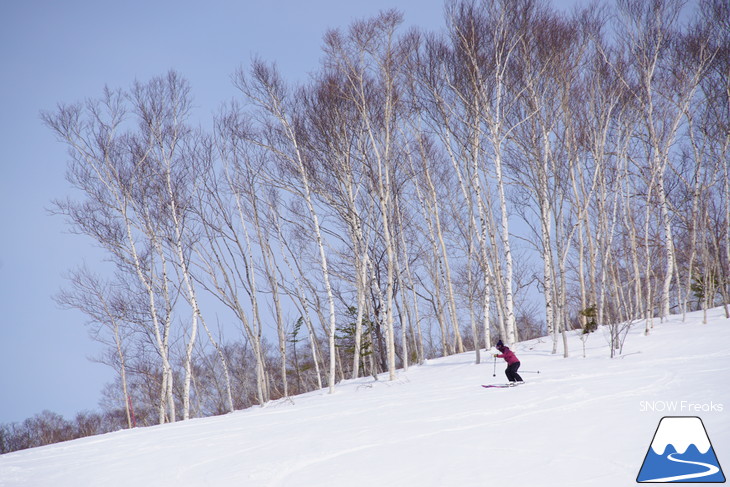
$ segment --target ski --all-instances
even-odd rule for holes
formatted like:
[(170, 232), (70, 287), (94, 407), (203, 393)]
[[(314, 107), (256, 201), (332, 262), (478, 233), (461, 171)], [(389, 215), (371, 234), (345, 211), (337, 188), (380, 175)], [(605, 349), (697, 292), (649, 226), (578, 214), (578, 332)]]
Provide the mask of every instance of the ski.
[(482, 387), (487, 388), (506, 388), (515, 387), (519, 385), (524, 384), (524, 382), (517, 382), (519, 383), (507, 384), (498, 384), (482, 385)]

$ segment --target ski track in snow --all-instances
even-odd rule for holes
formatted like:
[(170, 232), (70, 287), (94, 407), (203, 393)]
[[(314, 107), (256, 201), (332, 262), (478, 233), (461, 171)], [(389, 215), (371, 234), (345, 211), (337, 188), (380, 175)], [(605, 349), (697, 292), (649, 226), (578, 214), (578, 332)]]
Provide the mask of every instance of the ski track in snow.
[[(541, 370), (540, 374), (525, 374), (526, 384), (516, 388), (484, 389), (479, 384), (504, 383), (504, 363), (498, 362), (498, 377), (491, 377), (494, 365), (490, 359), (474, 365), (474, 352), (438, 359), (399, 372), (396, 382), (366, 378), (342, 382), (333, 395), (318, 391), (223, 416), (124, 431), (0, 456), (0, 487), (168, 486), (183, 487), (211, 486), (320, 487), (391, 485), (398, 487), (464, 487), (488, 485), (495, 476), (513, 486), (565, 487), (570, 486), (612, 487), (633, 484), (659, 419), (667, 413), (639, 412), (639, 401), (681, 401), (730, 404), (730, 393), (724, 383), (730, 370), (730, 325), (718, 309), (709, 325), (701, 325), (699, 315), (689, 315), (686, 325), (676, 318), (653, 329), (649, 337), (644, 336), (642, 323), (635, 326), (626, 342), (625, 355), (610, 360), (607, 343), (599, 333), (588, 338), (586, 359), (582, 357), (582, 344), (577, 334), (570, 334), (571, 358), (551, 355), (552, 342), (544, 338), (513, 345), (526, 370)], [(730, 448), (730, 424), (722, 413), (701, 413), (712, 441), (722, 453)]]

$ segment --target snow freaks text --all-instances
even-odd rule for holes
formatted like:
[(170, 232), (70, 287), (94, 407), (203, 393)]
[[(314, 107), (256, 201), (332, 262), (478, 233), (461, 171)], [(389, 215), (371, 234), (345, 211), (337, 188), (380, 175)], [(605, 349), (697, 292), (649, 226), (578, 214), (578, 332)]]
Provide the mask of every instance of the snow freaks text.
[(715, 412), (719, 413), (724, 411), (724, 405), (721, 403), (709, 402), (701, 403), (682, 400), (681, 401), (675, 400), (670, 401), (664, 400), (658, 400), (648, 401), (644, 400), (639, 402), (639, 408), (640, 412), (682, 413), (690, 414), (703, 413), (710, 413)]

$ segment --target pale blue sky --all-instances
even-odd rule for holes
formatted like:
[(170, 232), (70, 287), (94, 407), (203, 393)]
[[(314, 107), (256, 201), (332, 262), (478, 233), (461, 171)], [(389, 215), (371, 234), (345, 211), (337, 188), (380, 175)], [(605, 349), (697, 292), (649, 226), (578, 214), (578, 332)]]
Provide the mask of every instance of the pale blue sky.
[(405, 13), (406, 24), (436, 30), (442, 27), (443, 0), (306, 0), (207, 1), (103, 0), (0, 0), (0, 423), (20, 421), (47, 408), (71, 418), (78, 411), (96, 409), (103, 385), (112, 379), (112, 370), (86, 359), (100, 350), (87, 335), (82, 314), (59, 309), (51, 298), (63, 284), (62, 274), (83, 262), (93, 269), (102, 256), (86, 237), (67, 234), (63, 218), (47, 214), (52, 199), (65, 197), (72, 191), (65, 179), (66, 149), (39, 120), (40, 110), (53, 110), (57, 103), (67, 103), (98, 96), (105, 84), (115, 88), (128, 88), (135, 79), (146, 81), (173, 68), (190, 81), (201, 123), (208, 124), (220, 104), (236, 95), (229, 75), (256, 54), (277, 64), (288, 80), (303, 79), (318, 66), (322, 33), (329, 27), (345, 27), (353, 20), (376, 14), (379, 10), (396, 7)]

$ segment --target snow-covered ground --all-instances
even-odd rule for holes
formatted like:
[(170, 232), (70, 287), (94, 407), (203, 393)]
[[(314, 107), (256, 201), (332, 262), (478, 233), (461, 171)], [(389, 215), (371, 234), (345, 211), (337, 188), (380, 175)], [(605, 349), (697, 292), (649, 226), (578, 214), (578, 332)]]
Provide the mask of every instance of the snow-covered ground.
[(473, 352), (435, 360), (399, 373), (397, 381), (363, 379), (341, 383), (333, 396), (321, 391), (228, 415), (120, 432), (0, 456), (0, 486), (177, 486), (415, 486), (422, 487), (506, 485), (513, 486), (633, 486), (660, 419), (664, 416), (700, 416), (722, 467), (730, 468), (730, 387), (730, 322), (720, 310), (713, 310), (708, 325), (701, 324), (701, 314), (689, 314), (684, 324), (678, 316), (662, 324), (658, 323), (650, 336), (643, 336), (643, 323), (637, 325), (627, 338), (623, 356), (610, 360), (603, 329), (593, 334), (587, 342), (587, 358), (582, 358), (582, 345), (577, 335), (570, 336), (571, 359), (551, 354), (551, 343), (544, 338), (514, 345), (523, 369), (542, 372), (522, 374), (527, 384), (509, 389), (483, 389), (479, 384), (504, 383), (504, 363), (500, 358), (494, 379), (492, 357), (475, 366)]

